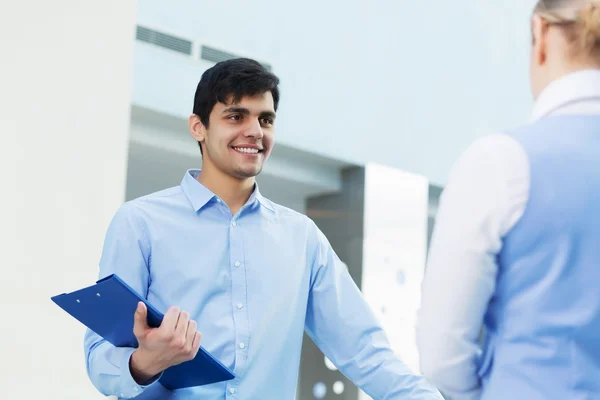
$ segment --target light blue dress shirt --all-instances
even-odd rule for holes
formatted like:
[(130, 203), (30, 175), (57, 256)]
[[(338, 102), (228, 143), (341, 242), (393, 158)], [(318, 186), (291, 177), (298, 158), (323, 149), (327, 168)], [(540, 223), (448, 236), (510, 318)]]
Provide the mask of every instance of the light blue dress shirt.
[(441, 399), (439, 393), (420, 376), (413, 374), (393, 353), (384, 332), (345, 267), (338, 258), (325, 237), (309, 218), (272, 202), (261, 196), (257, 187), (245, 206), (233, 217), (225, 203), (196, 180), (199, 170), (189, 170), (178, 186), (125, 203), (117, 212), (108, 229), (100, 264), (100, 278), (116, 273), (164, 314), (171, 305), (190, 313), (203, 335), (201, 345), (235, 373), (235, 380), (170, 392), (157, 382), (141, 387), (131, 377), (128, 363), (134, 348), (116, 348), (91, 331), (85, 332), (85, 350), (89, 377), (100, 392), (122, 398), (155, 399), (294, 399), (296, 391), (303, 335), (305, 330), (329, 359), (351, 380), (374, 399)]

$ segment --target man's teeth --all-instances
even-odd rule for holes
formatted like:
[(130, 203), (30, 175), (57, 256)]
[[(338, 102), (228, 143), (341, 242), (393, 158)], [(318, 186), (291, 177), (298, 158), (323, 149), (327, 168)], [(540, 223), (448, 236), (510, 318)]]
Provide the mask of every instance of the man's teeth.
[(234, 147), (235, 150), (244, 153), (255, 154), (259, 152), (259, 150), (254, 148), (242, 148)]

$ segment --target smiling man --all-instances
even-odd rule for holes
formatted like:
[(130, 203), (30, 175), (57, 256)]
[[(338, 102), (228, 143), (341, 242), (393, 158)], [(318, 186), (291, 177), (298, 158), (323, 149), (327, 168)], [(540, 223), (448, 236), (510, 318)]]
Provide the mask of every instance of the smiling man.
[[(319, 229), (307, 217), (272, 202), (261, 195), (255, 181), (274, 146), (275, 116), (279, 101), (278, 78), (253, 60), (237, 59), (219, 63), (204, 73), (196, 91), (193, 114), (189, 119), (189, 130), (202, 152), (202, 170), (187, 170), (180, 185), (127, 203), (120, 208), (109, 227), (100, 264), (100, 278), (116, 273), (166, 315), (161, 327), (152, 329), (146, 325), (146, 309), (141, 305), (135, 315), (134, 331), (139, 342), (139, 348), (116, 348), (91, 331), (86, 332), (85, 344), (88, 375), (100, 392), (122, 398), (159, 399), (294, 399), (296, 391), (303, 334), (305, 330), (330, 360), (358, 386), (375, 399), (414, 399), (441, 400), (440, 394), (421, 377), (413, 374), (394, 354), (382, 329), (348, 273)], [(162, 370), (195, 357), (200, 344), (236, 374), (234, 380), (199, 387), (169, 391), (158, 382)]]

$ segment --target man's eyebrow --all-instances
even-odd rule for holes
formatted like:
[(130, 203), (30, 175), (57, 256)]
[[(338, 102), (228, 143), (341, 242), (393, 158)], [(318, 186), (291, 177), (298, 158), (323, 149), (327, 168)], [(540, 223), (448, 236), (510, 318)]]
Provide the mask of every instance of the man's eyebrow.
[[(250, 115), (251, 114), (249, 109), (242, 107), (237, 107), (233, 106), (235, 107), (229, 107), (222, 111), (222, 114), (234, 113), (246, 115)], [(270, 117), (274, 119), (276, 117), (276, 113), (273, 111), (264, 111), (260, 113), (261, 118), (262, 117)]]
[(229, 113), (236, 113), (248, 115), (250, 114), (250, 112), (247, 108), (239, 107), (230, 107), (222, 111), (222, 114)]
[(274, 118), (276, 117), (276, 113), (272, 111), (265, 111), (260, 114), (261, 117), (269, 117)]

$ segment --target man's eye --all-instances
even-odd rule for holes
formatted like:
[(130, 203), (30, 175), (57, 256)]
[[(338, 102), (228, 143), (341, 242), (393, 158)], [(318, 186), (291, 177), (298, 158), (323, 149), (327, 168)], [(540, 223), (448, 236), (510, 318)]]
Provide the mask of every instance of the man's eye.
[(268, 117), (263, 117), (265, 118), (261, 118), (261, 123), (265, 125), (272, 125), (274, 121), (273, 120), (272, 118)]
[(241, 120), (241, 116), (239, 115), (232, 115), (227, 118), (230, 120), (237, 121)]

